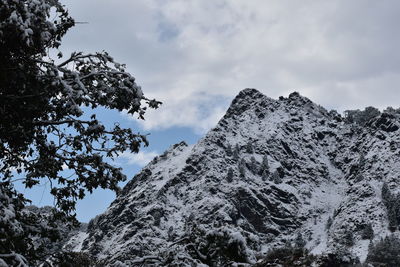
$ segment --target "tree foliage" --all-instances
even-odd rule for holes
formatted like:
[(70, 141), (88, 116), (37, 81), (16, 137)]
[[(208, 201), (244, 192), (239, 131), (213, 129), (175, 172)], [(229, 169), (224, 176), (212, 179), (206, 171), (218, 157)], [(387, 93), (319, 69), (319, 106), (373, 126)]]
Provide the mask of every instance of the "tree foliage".
[(364, 239), (368, 239), (372, 240), (374, 236), (374, 231), (371, 223), (367, 223), (361, 233), (361, 238)]
[[(27, 257), (32, 258), (28, 252), (38, 250), (31, 245), (33, 236), (39, 234), (32, 225), (36, 225), (40, 220), (27, 217), (24, 207), (27, 200), (13, 190), (13, 182), (20, 178), (28, 189), (44, 180), (50, 184), (59, 216), (75, 223), (75, 202), (98, 187), (118, 191), (118, 183), (126, 179), (121, 169), (110, 164), (113, 158), (124, 151), (138, 152), (141, 146), (148, 144), (146, 136), (121, 127), (117, 122), (113, 127), (106, 127), (96, 116), (94, 109), (100, 107), (111, 110), (124, 111), (143, 120), (146, 108), (157, 108), (160, 102), (146, 98), (132, 75), (126, 71), (126, 66), (117, 62), (106, 52), (90, 53), (75, 52), (65, 58), (59, 49), (63, 37), (75, 22), (58, 0), (0, 0), (0, 197), (1, 201), (0, 212), (3, 216), (0, 221), (0, 252), (8, 262), (25, 261), (16, 254), (5, 254), (12, 251), (28, 253)], [(52, 58), (56, 53), (58, 58)]]
[[(147, 106), (154, 108), (158, 107), (159, 102), (145, 98), (134, 77), (125, 70), (125, 65), (117, 63), (107, 52), (88, 54), (77, 52), (65, 58), (59, 53), (59, 63), (50, 58), (50, 51), (58, 50), (63, 36), (75, 23), (66, 10), (57, 0), (39, 0), (35, 1), (19, 0), (14, 1), (0, 0), (0, 93), (0, 173), (2, 182), (10, 182), (15, 175), (13, 170), (23, 175), (25, 186), (31, 187), (39, 183), (42, 178), (47, 178), (52, 186), (51, 192), (55, 197), (57, 207), (66, 215), (73, 215), (76, 200), (84, 197), (86, 192), (99, 187), (118, 190), (117, 183), (126, 179), (121, 169), (113, 166), (106, 160), (126, 151), (137, 152), (142, 144), (147, 145), (146, 137), (116, 124), (109, 130), (97, 119), (95, 113), (90, 116), (84, 113), (83, 106), (88, 110), (100, 107), (136, 114), (142, 119)], [(51, 12), (55, 12), (55, 18), (50, 18)], [(68, 175), (62, 169), (69, 169)]]
[(400, 239), (394, 236), (388, 236), (383, 239), (370, 247), (368, 253), (367, 260), (366, 258), (366, 263), (370, 263), (374, 266), (382, 266), (395, 267), (400, 266)]
[(400, 194), (392, 194), (387, 183), (385, 181), (382, 186), (381, 192), (382, 200), (383, 204), (385, 205), (387, 210), (388, 226), (391, 231), (395, 231), (400, 225)]
[(355, 123), (361, 126), (363, 126), (367, 124), (370, 120), (380, 115), (382, 113), (376, 108), (371, 106), (364, 108), (364, 111), (358, 110), (346, 110), (345, 113), (345, 122), (350, 123)]

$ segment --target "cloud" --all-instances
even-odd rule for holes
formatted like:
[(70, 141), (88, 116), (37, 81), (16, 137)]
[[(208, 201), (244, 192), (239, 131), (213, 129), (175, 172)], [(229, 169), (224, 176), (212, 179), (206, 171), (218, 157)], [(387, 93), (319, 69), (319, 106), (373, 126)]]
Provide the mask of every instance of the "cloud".
[[(176, 0), (106, 1), (90, 0), (84, 1), (70, 0), (65, 2), (74, 17), (89, 24), (78, 25), (71, 32), (64, 43), (67, 50), (108, 50), (118, 60), (126, 63), (147, 96), (157, 98), (165, 103), (160, 110), (149, 112), (142, 126), (146, 129), (161, 129), (176, 126), (188, 126), (199, 132), (204, 132), (214, 125), (224, 113), (233, 97), (243, 88), (256, 88), (271, 97), (286, 95), (295, 90), (327, 107), (341, 110), (371, 105), (380, 107), (397, 106), (400, 92), (396, 87), (400, 80), (400, 36), (397, 32), (397, 26), (400, 22), (400, 2), (396, 0), (377, 1), (369, 0), (296, 1), (282, 0), (222, 0), (210, 1)], [(92, 12), (95, 5), (97, 12)]]
[(118, 157), (127, 163), (125, 164), (134, 164), (139, 166), (142, 167), (148, 164), (152, 159), (158, 155), (158, 153), (154, 151), (141, 151), (137, 153), (124, 152)]

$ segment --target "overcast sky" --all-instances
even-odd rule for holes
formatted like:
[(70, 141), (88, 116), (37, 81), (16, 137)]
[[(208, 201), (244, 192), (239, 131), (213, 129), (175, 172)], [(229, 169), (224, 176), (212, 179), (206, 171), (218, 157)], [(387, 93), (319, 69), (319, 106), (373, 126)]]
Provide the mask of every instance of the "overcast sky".
[(256, 88), (271, 97), (285, 96), (295, 90), (326, 107), (341, 110), (372, 105), (380, 108), (388, 106), (399, 106), (400, 91), (397, 87), (400, 81), (400, 37), (398, 29), (400, 22), (400, 0), (355, 0), (331, 1), (309, 0), (298, 1), (290, 0), (133, 0), (64, 0), (74, 18), (87, 24), (79, 24), (69, 32), (64, 42), (64, 49), (92, 51), (105, 49), (128, 66), (147, 95), (159, 99), (165, 103), (161, 110), (148, 115), (144, 127), (149, 130), (179, 126), (188, 126), (202, 133), (212, 127), (224, 113), (232, 98), (242, 89), (248, 87)]
[[(244, 88), (256, 88), (270, 97), (286, 96), (294, 90), (329, 109), (342, 110), (360, 108), (370, 105), (380, 108), (388, 106), (399, 107), (400, 91), (398, 87), (400, 80), (400, 36), (398, 28), (400, 24), (400, 1), (396, 0), (301, 0), (134, 0), (62, 0), (76, 21), (89, 23), (79, 24), (68, 32), (61, 48), (65, 55), (72, 51), (92, 52), (106, 50), (119, 62), (126, 63), (129, 71), (134, 75), (148, 97), (156, 98), (164, 103), (161, 109), (147, 113), (145, 122), (139, 122), (123, 114), (106, 115), (107, 120), (117, 120), (127, 127), (135, 127), (139, 130), (152, 133), (153, 138), (149, 148), (138, 155), (125, 154), (119, 159), (130, 177), (156, 154), (160, 153), (174, 142), (184, 139), (193, 144), (221, 118), (236, 94)], [(93, 195), (78, 208), (78, 218), (84, 221), (105, 209), (114, 196)]]

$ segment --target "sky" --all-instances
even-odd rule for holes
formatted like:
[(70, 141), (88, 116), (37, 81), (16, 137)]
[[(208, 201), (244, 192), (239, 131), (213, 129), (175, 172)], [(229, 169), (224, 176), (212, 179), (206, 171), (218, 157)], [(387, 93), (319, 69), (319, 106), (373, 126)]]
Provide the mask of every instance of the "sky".
[[(125, 154), (117, 160), (130, 178), (156, 155), (161, 153), (171, 145), (185, 139), (190, 144), (195, 143), (222, 117), (234, 97), (244, 88), (256, 88), (266, 95), (275, 98), (296, 91), (327, 108), (342, 112), (347, 109), (362, 109), (367, 106), (374, 106), (381, 109), (388, 106), (399, 107), (400, 91), (397, 87), (400, 83), (400, 35), (397, 28), (400, 23), (400, 0), (332, 0), (328, 1), (312, 0), (295, 1), (291, 0), (112, 0), (62, 0), (72, 15), (79, 23), (66, 34), (60, 51), (67, 55), (73, 51), (92, 52), (106, 50), (119, 62), (126, 64), (129, 72), (133, 74), (147, 97), (157, 99), (163, 102), (162, 108), (147, 113), (143, 122), (122, 113), (99, 111), (105, 121), (117, 121), (142, 133), (150, 133), (150, 146), (137, 155)], [(99, 190), (78, 204), (78, 219), (85, 221), (104, 211), (114, 197), (112, 193)], [(51, 201), (44, 186), (29, 193), (36, 204), (44, 205)]]

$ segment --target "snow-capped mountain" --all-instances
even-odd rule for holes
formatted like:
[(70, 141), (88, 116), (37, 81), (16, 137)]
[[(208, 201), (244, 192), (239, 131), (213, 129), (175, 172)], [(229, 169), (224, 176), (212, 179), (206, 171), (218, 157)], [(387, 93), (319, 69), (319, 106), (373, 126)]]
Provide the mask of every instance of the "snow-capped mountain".
[[(348, 256), (365, 260), (370, 242), (389, 235), (387, 213), (381, 194), (382, 185), (385, 181), (394, 194), (400, 186), (400, 140), (398, 115), (384, 113), (372, 119), (363, 127), (353, 123), (345, 123), (342, 117), (333, 111), (329, 111), (296, 93), (274, 100), (253, 89), (244, 89), (233, 101), (226, 114), (212, 130), (195, 145), (190, 146), (183, 142), (173, 146), (162, 155), (158, 156), (128, 183), (106, 212), (90, 222), (87, 231), (76, 236), (70, 242), (76, 249), (93, 255), (105, 265), (116, 266), (177, 266), (244, 266), (256, 263), (270, 249), (300, 242), (313, 254), (347, 252)], [(374, 235), (366, 238), (363, 233), (371, 225)]]

